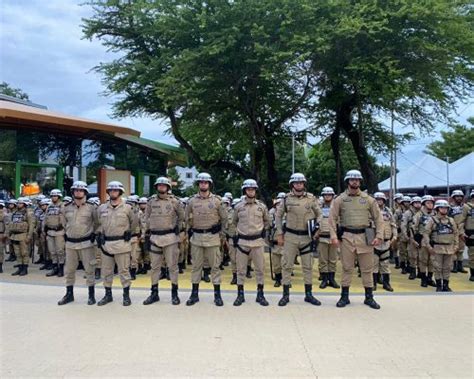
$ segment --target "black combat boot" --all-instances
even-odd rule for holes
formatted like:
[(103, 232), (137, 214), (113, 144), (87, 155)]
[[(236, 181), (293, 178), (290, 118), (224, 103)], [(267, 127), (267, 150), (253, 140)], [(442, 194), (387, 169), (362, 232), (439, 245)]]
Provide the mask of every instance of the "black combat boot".
[(191, 306), (198, 302), (199, 302), (199, 295), (198, 297), (199, 289), (199, 284), (194, 284), (193, 282), (192, 286), (192, 290), (190, 298), (187, 300), (186, 304), (187, 306)]
[(422, 272), (421, 275), (421, 282), (420, 286), (426, 288), (428, 285), (428, 279), (427, 274)]
[(57, 276), (60, 277), (64, 277), (64, 264), (59, 264), (58, 267), (58, 272)]
[(137, 270), (136, 268), (130, 268), (129, 272), (130, 271), (131, 280), (136, 280), (136, 276)]
[(211, 269), (212, 268), (203, 268), (203, 273), (202, 280), (207, 283), (211, 282), (210, 281), (210, 277), (209, 276)]
[(464, 269), (463, 265), (463, 261), (462, 260), (458, 260), (457, 263), (457, 271), (460, 273), (466, 273), (468, 272)]
[(236, 285), (237, 283), (237, 273), (232, 273), (232, 279), (230, 283), (232, 285)]
[(264, 285), (262, 284), (258, 284), (257, 287), (257, 293), (256, 302), (263, 306), (268, 306), (269, 304), (267, 300), (265, 299), (264, 294)]
[(309, 303), (313, 305), (320, 306), (321, 304), (321, 302), (313, 296), (312, 291), (312, 285), (308, 284), (305, 284), (305, 296), (304, 301)]
[(45, 275), (48, 277), (57, 276), (59, 271), (59, 264), (54, 264), (52, 269), (53, 270), (49, 272)]
[(22, 270), (19, 274), (19, 276), (24, 276), (28, 275), (28, 266), (27, 264), (23, 264), (22, 266)]
[(234, 306), (238, 306), (242, 305), (245, 301), (244, 292), (244, 286), (242, 285), (238, 285), (237, 288), (238, 288), (237, 293), (237, 297), (233, 304)]
[(37, 261), (34, 262), (34, 264), (43, 264), (44, 262), (44, 257), (41, 255), (40, 255)]
[(449, 286), (449, 280), (443, 280), (443, 285), (442, 292), (453, 292), (451, 288)]
[(251, 266), (247, 266), (246, 278), (252, 278), (251, 271), (252, 271)]
[(401, 274), (407, 274), (406, 266), (406, 262), (402, 261), (400, 264), (401, 272)]
[(151, 270), (151, 265), (148, 261), (148, 263), (145, 263), (144, 266), (144, 274), (148, 274), (146, 273)]
[(178, 296), (178, 285), (176, 284), (172, 284), (171, 292), (172, 304), (175, 305), (179, 305), (180, 303), (180, 299)]
[(95, 287), (93, 286), (89, 286), (88, 289), (88, 300), (87, 304), (90, 305), (94, 305), (96, 303), (95, 296)]
[(71, 285), (66, 287), (66, 293), (64, 296), (58, 303), (59, 306), (67, 304), (74, 301), (73, 286)]
[(110, 287), (105, 287), (105, 295), (97, 304), (98, 306), (102, 306), (107, 304), (113, 301), (112, 292), (112, 288)]
[(278, 288), (279, 287), (281, 286), (282, 274), (283, 273), (275, 273), (275, 280), (274, 287)]
[(100, 280), (101, 278), (101, 270), (100, 268), (96, 268), (95, 271), (95, 280)]
[(280, 306), (285, 306), (290, 302), (289, 293), (290, 286), (288, 285), (283, 285), (283, 295), (278, 304)]
[(11, 252), (9, 256), (5, 261), (7, 262), (11, 262), (16, 261), (17, 258), (15, 253), (13, 252)]
[(376, 291), (377, 289), (377, 285), (378, 279), (377, 281), (378, 277), (378, 273), (373, 273), (373, 291)]
[(183, 272), (183, 263), (179, 262), (178, 265), (178, 272), (179, 274), (183, 274), (184, 270)]
[(49, 260), (45, 260), (42, 266), (39, 267), (39, 270), (47, 270), (51, 269), (52, 262)]
[(339, 289), (340, 287), (340, 285), (336, 282), (335, 277), (335, 272), (330, 272), (329, 274), (328, 272), (329, 284), (332, 288)]
[(21, 275), (20, 274), (22, 271), (23, 265), (18, 265), (17, 270), (10, 275), (15, 276)]
[(441, 292), (443, 291), (442, 284), (442, 280), (440, 279), (436, 279), (436, 292)]
[(400, 269), (400, 261), (399, 257), (395, 257), (394, 259), (395, 265), (395, 269)]
[(430, 286), (435, 287), (437, 286), (434, 280), (433, 279), (433, 272), (428, 272), (427, 283)]
[(410, 267), (410, 274), (408, 279), (411, 280), (415, 280), (416, 278), (416, 267)]
[(3, 263), (0, 263), (0, 273), (3, 273)]
[(223, 306), (224, 304), (221, 296), (220, 285), (214, 285), (214, 302), (216, 306)]
[(388, 274), (382, 274), (383, 288), (383, 289), (387, 291), (392, 292), (394, 291), (390, 284), (390, 274), (386, 273)]
[(158, 284), (156, 284), (151, 286), (151, 293), (149, 297), (145, 300), (143, 301), (143, 305), (149, 305), (159, 301), (160, 300), (158, 292)]
[(368, 287), (367, 287), (365, 289), (365, 297), (364, 304), (367, 305), (373, 309), (380, 309), (380, 305), (374, 300), (373, 295), (372, 288)]
[(320, 289), (325, 289), (328, 285), (328, 273), (324, 272), (321, 273), (322, 280), (319, 286)]
[(456, 273), (458, 272), (457, 261), (453, 261), (453, 266), (451, 272), (452, 273)]
[(144, 274), (145, 270), (144, 272), (144, 268), (142, 264), (138, 264), (138, 269), (137, 267), (136, 275), (140, 275)]
[(130, 287), (130, 286), (123, 288), (123, 306), (129, 306), (131, 305), (131, 301), (129, 293)]
[(470, 276), (469, 281), (474, 281), (474, 268), (470, 268)]
[(344, 287), (343, 285), (341, 292), (341, 296), (339, 300), (336, 305), (336, 306), (341, 308), (346, 306), (350, 304), (349, 295), (349, 287)]
[(379, 284), (383, 284), (382, 276), (380, 272), (377, 274), (377, 283)]

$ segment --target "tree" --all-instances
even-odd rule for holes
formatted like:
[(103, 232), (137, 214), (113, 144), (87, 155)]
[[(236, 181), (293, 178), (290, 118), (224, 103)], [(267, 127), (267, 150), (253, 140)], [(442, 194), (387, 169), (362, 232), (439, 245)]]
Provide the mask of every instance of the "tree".
[(474, 118), (472, 117), (467, 120), (472, 126), (470, 127), (458, 124), (452, 125), (450, 131), (441, 131), (442, 140), (433, 142), (428, 145), (426, 152), (440, 159), (445, 160), (447, 156), (450, 162), (457, 160), (474, 151)]
[(0, 93), (9, 96), (29, 101), (29, 97), (27, 93), (24, 92), (20, 89), (11, 87), (8, 83), (4, 82), (0, 83)]

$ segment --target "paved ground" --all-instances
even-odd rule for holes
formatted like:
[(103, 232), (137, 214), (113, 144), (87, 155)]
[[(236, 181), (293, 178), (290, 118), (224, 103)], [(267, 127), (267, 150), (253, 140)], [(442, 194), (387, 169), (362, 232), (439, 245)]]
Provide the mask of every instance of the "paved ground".
[[(294, 294), (287, 308), (277, 307), (279, 293), (269, 293), (267, 297), (271, 305), (265, 309), (254, 302), (255, 293), (247, 294), (247, 302), (239, 308), (233, 307), (234, 291), (224, 293), (225, 306), (219, 309), (213, 305), (211, 292), (202, 292), (200, 303), (192, 307), (170, 305), (169, 291), (162, 291), (162, 302), (146, 307), (140, 303), (148, 295), (148, 278), (141, 278), (135, 282), (131, 294), (133, 305), (127, 308), (121, 306), (121, 289), (114, 288), (115, 302), (104, 307), (86, 306), (87, 290), (81, 284), (76, 287), (76, 302), (59, 308), (55, 303), (65, 293), (60, 278), (47, 279), (34, 268), (30, 276), (21, 279), (0, 273), (0, 377), (36, 376), (45, 377), (109, 376), (254, 377), (352, 377), (356, 376), (383, 377), (473, 377), (474, 305), (472, 292), (459, 292), (452, 294), (434, 294), (431, 290), (419, 293), (419, 284), (403, 277), (397, 278), (406, 286), (417, 289), (397, 294), (386, 294), (377, 298), (382, 307), (379, 312), (362, 305), (363, 296), (356, 294), (351, 297), (352, 304), (344, 310), (335, 307), (338, 297), (334, 292), (317, 293), (324, 306), (316, 307), (304, 303), (301, 294)], [(460, 285), (468, 280), (466, 275), (456, 274)], [(184, 289), (180, 296), (184, 301), (190, 293)], [(97, 298), (103, 293), (99, 285)]]

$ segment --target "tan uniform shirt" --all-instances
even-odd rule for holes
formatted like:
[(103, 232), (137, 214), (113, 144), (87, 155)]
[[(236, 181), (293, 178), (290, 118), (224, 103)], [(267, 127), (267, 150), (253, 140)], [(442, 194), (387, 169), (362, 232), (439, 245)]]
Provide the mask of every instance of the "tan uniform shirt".
[[(109, 201), (101, 205), (97, 208), (98, 220), (99, 224), (97, 232), (109, 237), (114, 237), (123, 236), (125, 232), (133, 232), (138, 224), (138, 220), (130, 205), (127, 204), (122, 200), (117, 206), (113, 206)], [(109, 254), (127, 253), (131, 251), (131, 241), (126, 241), (123, 239), (113, 241), (105, 241), (105, 242), (102, 248)]]
[[(45, 228), (47, 228), (47, 236), (61, 236), (65, 234), (64, 226), (62, 223), (62, 219), (61, 215), (63, 204), (58, 201), (57, 203), (53, 203), (48, 206), (46, 210), (46, 214), (43, 223)], [(60, 230), (51, 230), (48, 228), (60, 228)]]
[[(221, 200), (218, 196), (211, 194), (206, 197), (202, 197), (199, 193), (190, 199), (186, 207), (185, 213), (185, 217), (187, 228), (191, 229), (195, 228), (200, 229), (209, 229), (214, 226), (221, 225), (222, 230), (226, 230), (227, 226), (227, 213), (222, 205)], [(220, 245), (220, 233), (200, 233), (194, 232), (190, 240), (191, 243), (197, 246), (207, 247), (218, 246)]]
[(323, 201), (321, 205), (322, 217), (320, 225), (319, 234), (319, 242), (328, 244), (330, 241), (330, 234), (329, 219), (330, 209), (332, 201), (329, 203), (327, 203)]
[[(454, 254), (458, 249), (458, 228), (453, 218), (446, 216), (437, 215), (430, 218), (427, 223), (423, 238), (422, 245), (431, 249), (430, 242), (431, 241), (435, 242), (433, 248), (435, 253), (440, 254)], [(442, 244), (437, 244), (436, 242), (440, 242)]]
[[(168, 246), (172, 244), (180, 242), (179, 231), (184, 218), (184, 211), (178, 199), (172, 195), (165, 194), (152, 198), (148, 203), (145, 213), (146, 230), (151, 232), (150, 241), (157, 246), (162, 247)], [(170, 231), (166, 234), (162, 235), (153, 234), (153, 232), (163, 232), (166, 231)]]
[(414, 237), (413, 224), (413, 220), (416, 214), (422, 210), (418, 211), (414, 209), (416, 208), (410, 207), (411, 208), (404, 212), (402, 220), (401, 229), (401, 236), (404, 241), (408, 241)]
[(34, 223), (32, 218), (32, 214), (25, 208), (20, 210), (18, 209), (11, 213), (11, 217), (8, 222), (6, 230), (10, 240), (15, 241), (23, 241), (32, 238), (34, 229)]
[(460, 205), (451, 205), (449, 213), (449, 217), (452, 217), (458, 228), (459, 235), (463, 235), (464, 233), (464, 222), (465, 216), (464, 216), (468, 209), (468, 208), (467, 204), (462, 204)]
[[(89, 203), (84, 199), (78, 207), (74, 201), (63, 207), (61, 214), (62, 219), (61, 222), (65, 229), (65, 233), (68, 238), (75, 239), (79, 239), (90, 236), (94, 233), (98, 226), (97, 212), (95, 206)], [(94, 246), (94, 243), (89, 239), (82, 242), (72, 242), (66, 239), (66, 248), (73, 249), (85, 249)]]
[(388, 250), (390, 247), (391, 240), (397, 238), (397, 228), (394, 216), (391, 211), (388, 207), (382, 207), (381, 212), (383, 223), (383, 243), (376, 247), (377, 250), (380, 251)]
[[(262, 235), (262, 231), (268, 233), (270, 228), (270, 217), (266, 205), (262, 202), (258, 200), (245, 197), (245, 199), (237, 204), (234, 210), (232, 223), (236, 226), (236, 231), (239, 236), (255, 236)], [(243, 238), (239, 238), (239, 245), (250, 247), (256, 247), (265, 246), (265, 240), (261, 237), (259, 238), (250, 240)]]

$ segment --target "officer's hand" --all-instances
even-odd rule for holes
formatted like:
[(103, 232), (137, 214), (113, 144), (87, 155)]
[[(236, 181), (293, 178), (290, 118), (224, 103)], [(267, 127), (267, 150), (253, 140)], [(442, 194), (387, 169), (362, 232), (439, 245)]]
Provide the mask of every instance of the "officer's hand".
[(433, 255), (435, 254), (435, 252), (434, 248), (430, 247), (429, 249), (428, 247), (428, 252)]
[(421, 247), (420, 246), (419, 243), (418, 243), (415, 241), (413, 241), (413, 245), (417, 248)]
[(339, 243), (340, 243), (338, 239), (336, 238), (332, 239), (331, 239), (330, 243), (332, 244), (330, 245), (333, 245), (337, 247), (339, 247)]
[(465, 242), (467, 235), (463, 234), (462, 235), (461, 233), (460, 238), (463, 242)]
[(374, 246), (379, 246), (382, 242), (380, 238), (374, 238), (374, 239), (371, 245)]
[(285, 235), (281, 234), (277, 236), (277, 242), (278, 246), (283, 246), (284, 244), (284, 236)]

